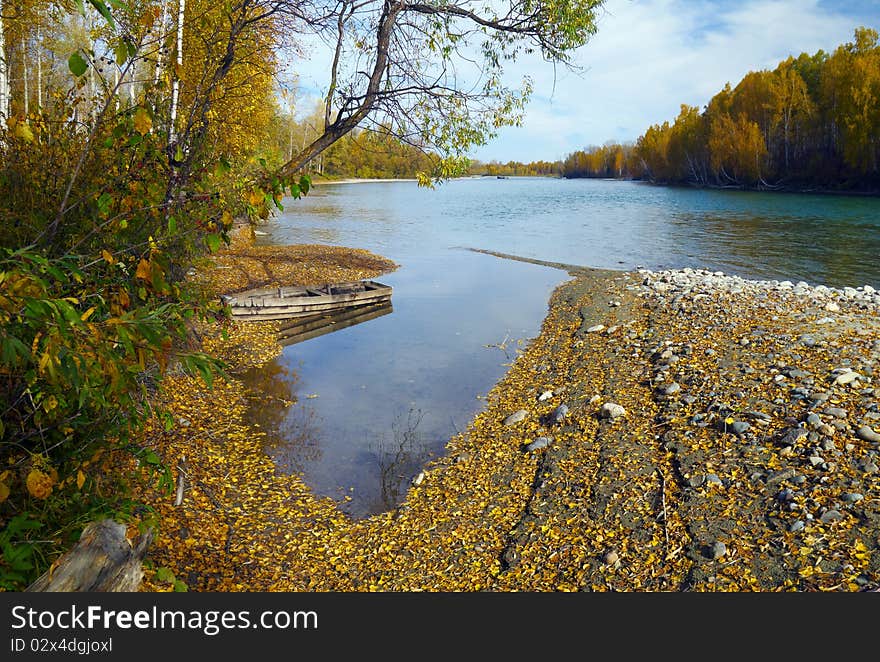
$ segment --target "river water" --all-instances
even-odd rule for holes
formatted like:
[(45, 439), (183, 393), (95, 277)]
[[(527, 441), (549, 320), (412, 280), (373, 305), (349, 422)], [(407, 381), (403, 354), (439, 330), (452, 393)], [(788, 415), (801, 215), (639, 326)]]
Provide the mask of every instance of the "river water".
[(394, 508), (426, 459), (442, 453), (448, 438), (463, 430), (523, 346), (539, 332), (551, 291), (569, 276), (563, 271), (467, 251), (478, 248), (549, 261), (612, 269), (697, 267), (755, 278), (784, 279), (838, 287), (870, 284), (880, 290), (880, 198), (698, 190), (649, 186), (634, 182), (532, 178), (482, 178), (450, 181), (430, 191), (411, 182), (320, 185), (300, 200), (285, 200), (285, 209), (262, 228), (261, 244), (319, 243), (365, 248), (398, 262), (400, 269), (377, 280), (394, 287), (392, 313), (289, 346), (273, 364), (249, 377), (254, 388), (296, 401), (288, 408), (273, 407), (271, 397), (252, 414), (270, 436), (266, 449), (283, 471), (299, 472), (316, 493), (332, 497), (354, 518)]

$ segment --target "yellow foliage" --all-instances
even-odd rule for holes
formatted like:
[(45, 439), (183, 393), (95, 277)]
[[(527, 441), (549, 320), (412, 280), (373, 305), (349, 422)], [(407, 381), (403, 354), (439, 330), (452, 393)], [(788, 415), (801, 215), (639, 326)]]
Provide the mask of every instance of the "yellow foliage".
[(54, 482), (50, 475), (39, 469), (33, 469), (28, 474), (26, 480), (26, 486), (29, 493), (34, 497), (40, 499), (45, 499), (52, 493)]
[(145, 280), (149, 280), (151, 276), (151, 269), (150, 262), (142, 258), (139, 263), (136, 272), (136, 277)]
[(150, 131), (152, 127), (152, 120), (148, 112), (143, 108), (138, 108), (133, 117), (133, 124), (134, 128), (139, 134), (144, 135)]
[(28, 124), (24, 122), (18, 122), (15, 126), (14, 131), (14, 135), (18, 138), (27, 142), (33, 142), (34, 138), (33, 132)]

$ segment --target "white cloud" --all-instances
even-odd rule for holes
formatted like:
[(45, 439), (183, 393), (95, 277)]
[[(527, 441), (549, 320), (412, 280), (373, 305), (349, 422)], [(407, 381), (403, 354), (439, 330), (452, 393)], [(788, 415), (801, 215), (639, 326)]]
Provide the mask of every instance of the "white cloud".
[[(583, 70), (578, 74), (561, 67), (554, 68), (538, 58), (520, 60), (508, 68), (510, 84), (516, 86), (525, 74), (532, 77), (535, 90), (522, 127), (503, 129), (498, 138), (473, 155), (482, 160), (519, 161), (552, 160), (589, 145), (636, 139), (652, 124), (675, 119), (682, 103), (702, 107), (728, 82), (734, 85), (749, 71), (775, 67), (781, 59), (804, 52), (829, 51), (852, 39), (854, 28), (860, 25), (878, 27), (876, 13), (867, 11), (872, 2), (830, 2), (823, 0), (608, 0), (600, 12), (598, 34), (576, 54), (575, 61)], [(299, 108), (310, 112), (325, 84), (330, 60), (329, 50), (319, 47), (305, 60), (292, 63), (303, 88)]]
[(525, 161), (560, 158), (570, 151), (611, 140), (634, 140), (651, 124), (674, 119), (682, 103), (703, 107), (728, 81), (735, 85), (748, 71), (774, 67), (781, 59), (804, 52), (829, 51), (852, 38), (854, 27), (868, 24), (868, 17), (810, 0), (749, 0), (742, 2), (675, 0), (609, 0), (599, 22), (599, 33), (577, 54), (576, 62), (586, 70), (579, 74), (558, 71), (554, 90), (552, 67), (536, 61), (518, 63), (510, 74), (532, 73), (536, 91), (522, 127), (503, 130), (499, 138), (477, 152), (476, 158)]

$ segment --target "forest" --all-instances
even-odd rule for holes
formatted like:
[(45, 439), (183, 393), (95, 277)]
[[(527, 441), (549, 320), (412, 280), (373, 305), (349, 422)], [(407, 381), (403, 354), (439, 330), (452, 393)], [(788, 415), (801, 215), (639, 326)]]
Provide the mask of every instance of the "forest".
[[(23, 590), (77, 540), (87, 523), (104, 517), (156, 527), (155, 513), (132, 496), (131, 484), (147, 479), (163, 490), (173, 488), (171, 468), (136, 434), (157, 421), (169, 431), (179, 424), (159, 404), (156, 396), (168, 375), (192, 375), (210, 387), (228, 368), (201, 344), (204, 328), (225, 330), (228, 317), (216, 294), (188, 276), (196, 265), (228, 243), (234, 226), (255, 224), (309, 192), (313, 176), (415, 177), (426, 186), (466, 172), (469, 152), (492, 139), (500, 128), (520, 123), (531, 89), (527, 80), (514, 87), (503, 82), (504, 66), (525, 51), (540, 53), (547, 61), (563, 63), (596, 32), (595, 13), (604, 0), (545, 0), (509, 4), (501, 15), (471, 0), (454, 0), (444, 5), (375, 0), (315, 4), (299, 0), (27, 0), (0, 0), (0, 319), (0, 590)], [(332, 56), (319, 105), (305, 113), (279, 82), (315, 42), (326, 44)]]
[(632, 144), (611, 143), (576, 151), (565, 157), (561, 173), (566, 177), (632, 178), (667, 184), (771, 189), (875, 191), (880, 187), (880, 45), (877, 30), (862, 27), (855, 29), (853, 41), (840, 46), (831, 53), (800, 54), (780, 62), (774, 70), (751, 71), (733, 87), (728, 82), (703, 109), (683, 104), (677, 118), (650, 127)]

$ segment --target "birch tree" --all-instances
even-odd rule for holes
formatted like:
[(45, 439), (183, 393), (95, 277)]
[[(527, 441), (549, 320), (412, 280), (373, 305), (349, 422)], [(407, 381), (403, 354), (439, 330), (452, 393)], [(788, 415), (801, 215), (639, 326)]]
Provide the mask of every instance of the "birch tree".
[(5, 8), (3, 0), (0, 0), (0, 128), (5, 127), (9, 117), (10, 99), (8, 62), (6, 52), (5, 27), (3, 15)]

